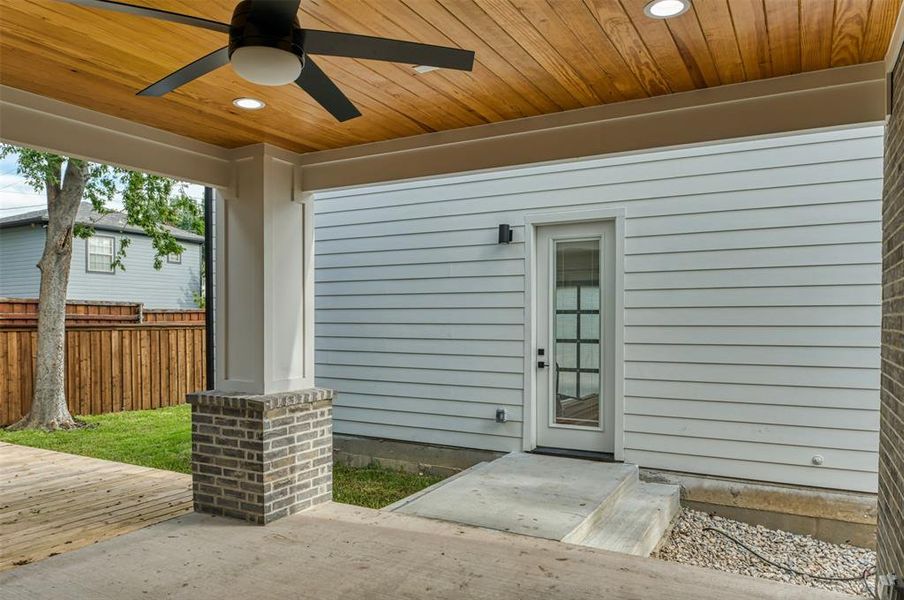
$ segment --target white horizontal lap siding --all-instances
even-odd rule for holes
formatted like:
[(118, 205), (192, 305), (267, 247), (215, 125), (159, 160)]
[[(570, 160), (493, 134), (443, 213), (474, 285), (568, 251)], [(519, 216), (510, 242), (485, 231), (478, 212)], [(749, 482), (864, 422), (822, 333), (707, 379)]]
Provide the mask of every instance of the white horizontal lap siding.
[[(318, 194), (316, 205), (317, 372), (319, 384), (337, 389), (336, 432), (496, 450), (521, 449), (523, 405), (524, 216), (529, 213), (605, 207), (625, 209), (625, 459), (643, 466), (844, 489), (876, 491), (881, 255), (882, 128), (873, 126), (587, 161)], [(515, 242), (507, 246), (495, 243), (499, 223), (512, 224)], [(509, 422), (495, 423), (495, 408), (506, 408)]]

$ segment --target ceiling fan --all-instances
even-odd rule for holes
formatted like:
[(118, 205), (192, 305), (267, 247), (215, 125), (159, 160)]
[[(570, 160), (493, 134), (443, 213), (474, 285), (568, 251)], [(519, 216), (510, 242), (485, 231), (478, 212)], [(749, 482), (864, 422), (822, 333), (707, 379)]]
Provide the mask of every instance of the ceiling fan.
[(269, 86), (285, 85), (293, 82), (303, 89), (340, 122), (361, 116), (357, 108), (311, 58), (311, 54), (397, 62), (423, 66), (471, 71), (475, 52), (460, 49), (354, 34), (301, 28), (297, 16), (300, 0), (243, 0), (235, 7), (230, 25), (197, 17), (110, 0), (61, 0), (71, 4), (120, 12), (204, 28), (229, 35), (229, 44), (181, 68), (137, 93), (143, 96), (161, 96), (230, 62), (239, 76), (253, 83)]

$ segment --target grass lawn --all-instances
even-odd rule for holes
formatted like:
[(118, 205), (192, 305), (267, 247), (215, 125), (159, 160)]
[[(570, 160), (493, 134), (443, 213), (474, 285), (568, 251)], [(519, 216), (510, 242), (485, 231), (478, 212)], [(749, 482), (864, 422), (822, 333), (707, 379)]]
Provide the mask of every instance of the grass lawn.
[[(79, 417), (93, 427), (77, 430), (49, 433), (34, 431), (0, 431), (0, 441), (185, 473), (190, 473), (191, 442), (190, 427), (190, 406), (183, 405), (176, 407)], [(412, 474), (378, 467), (354, 468), (335, 463), (334, 468), (334, 501), (375, 508), (381, 508), (439, 481), (440, 477)]]
[(35, 430), (15, 431), (0, 430), (0, 441), (120, 462), (186, 473), (190, 473), (191, 443), (190, 420), (190, 406), (184, 405), (154, 410), (122, 412), (95, 416), (80, 416), (79, 419), (89, 423), (92, 427), (82, 429), (49, 433)]

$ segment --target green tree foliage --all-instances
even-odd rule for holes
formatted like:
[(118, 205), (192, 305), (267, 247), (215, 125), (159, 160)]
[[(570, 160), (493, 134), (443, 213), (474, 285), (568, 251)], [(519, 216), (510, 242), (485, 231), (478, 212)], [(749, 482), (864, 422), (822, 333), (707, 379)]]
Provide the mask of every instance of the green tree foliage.
[[(173, 235), (169, 227), (177, 227), (204, 236), (203, 208), (185, 193), (185, 185), (168, 178), (101, 164), (87, 163), (87, 175), (83, 198), (91, 203), (96, 213), (104, 215), (114, 212), (108, 205), (117, 196), (121, 197), (127, 224), (141, 228), (150, 239), (155, 250), (154, 267), (160, 269), (166, 256), (171, 254), (180, 255), (184, 248)], [(66, 161), (78, 159), (0, 143), (0, 159), (12, 155), (17, 158), (17, 172), (34, 191), (50, 193), (54, 185), (59, 186)], [(122, 237), (118, 245), (119, 250), (114, 260), (114, 268), (124, 269), (123, 262), (130, 240)], [(73, 227), (73, 235), (82, 238), (91, 237), (95, 232), (91, 224), (79, 223)]]

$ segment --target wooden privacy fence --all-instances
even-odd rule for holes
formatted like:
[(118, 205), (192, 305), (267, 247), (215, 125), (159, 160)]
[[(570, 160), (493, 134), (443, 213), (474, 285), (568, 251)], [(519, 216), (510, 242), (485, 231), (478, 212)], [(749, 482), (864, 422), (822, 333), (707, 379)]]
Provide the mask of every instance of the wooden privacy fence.
[[(66, 393), (71, 413), (82, 415), (164, 407), (183, 403), (187, 393), (205, 389), (205, 316), (203, 310), (147, 310), (140, 303), (67, 302), (66, 337)], [(34, 370), (37, 345), (37, 301), (33, 299), (0, 299), (0, 426), (10, 424), (26, 414), (32, 402)]]

